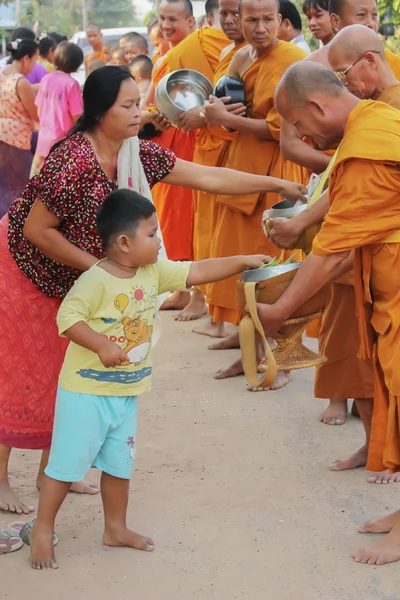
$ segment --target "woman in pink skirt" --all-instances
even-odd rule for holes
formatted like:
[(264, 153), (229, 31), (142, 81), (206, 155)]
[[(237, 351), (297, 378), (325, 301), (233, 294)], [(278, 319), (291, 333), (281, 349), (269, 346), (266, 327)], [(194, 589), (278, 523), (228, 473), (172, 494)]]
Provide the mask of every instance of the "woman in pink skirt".
[[(131, 75), (119, 67), (103, 67), (89, 75), (83, 93), (84, 111), (70, 136), (49, 154), (39, 174), (31, 180), (21, 197), (14, 201), (0, 225), (0, 509), (21, 513), (31, 512), (33, 508), (22, 503), (12, 489), (8, 477), (8, 462), (12, 447), (43, 450), (37, 482), (39, 488), (51, 441), (57, 381), (66, 346), (65, 340), (59, 338), (55, 319), (60, 303), (79, 275), (105, 255), (95, 224), (95, 213), (108, 193), (117, 187), (117, 164), (119, 151), (124, 141), (137, 135), (141, 118), (139, 89)], [(203, 167), (177, 159), (171, 152), (149, 142), (140, 141), (139, 155), (130, 159), (139, 162), (150, 187), (160, 181), (215, 193), (238, 194), (274, 191), (293, 199), (302, 198), (305, 188), (300, 185), (266, 177), (250, 175), (222, 169)], [(99, 491), (80, 481), (72, 490), (81, 493), (94, 493)]]

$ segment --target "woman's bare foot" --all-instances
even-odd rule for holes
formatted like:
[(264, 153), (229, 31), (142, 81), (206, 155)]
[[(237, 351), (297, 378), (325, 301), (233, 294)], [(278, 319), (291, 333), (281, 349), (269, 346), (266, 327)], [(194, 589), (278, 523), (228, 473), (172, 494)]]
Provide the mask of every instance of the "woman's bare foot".
[(34, 507), (26, 504), (20, 501), (20, 500), (9, 484), (8, 480), (2, 480), (0, 483), (0, 510), (18, 514), (28, 514), (34, 511)]
[(190, 292), (172, 292), (169, 296), (161, 306), (160, 310), (182, 310), (189, 304), (190, 300)]
[(357, 562), (370, 565), (381, 565), (395, 562), (400, 560), (400, 527), (396, 525), (392, 529), (384, 538), (380, 540), (367, 549), (363, 548), (352, 554), (352, 558)]
[(348, 409), (347, 404), (347, 399), (345, 400), (330, 400), (330, 403), (326, 410), (322, 414), (320, 420), (324, 423), (330, 425), (342, 425), (345, 423)]
[(220, 350), (233, 349), (240, 348), (239, 333), (235, 331), (235, 333), (227, 337), (219, 342), (209, 345), (207, 349), (214, 350)]
[(338, 471), (349, 470), (361, 467), (365, 467), (367, 463), (368, 455), (368, 446), (364, 445), (347, 459), (345, 460), (337, 460), (329, 467), (331, 471)]
[(400, 483), (400, 472), (395, 473), (391, 474), (387, 471), (383, 471), (368, 477), (367, 481), (368, 483), (383, 484)]
[[(95, 485), (85, 479), (77, 482), (73, 482), (69, 490), (72, 493), (92, 495), (98, 494), (101, 490)], [(45, 473), (39, 473), (37, 477), (36, 484), (38, 490), (41, 490), (42, 481)]]
[(108, 546), (115, 547), (128, 547), (148, 552), (154, 551), (155, 546), (154, 542), (149, 538), (136, 533), (128, 528), (125, 528), (120, 530), (106, 530), (103, 537), (103, 543)]
[(53, 542), (53, 530), (42, 529), (36, 522), (32, 529), (30, 537), (31, 561), (32, 568), (37, 570), (58, 569), (58, 565), (55, 558)]
[(211, 318), (206, 319), (202, 323), (197, 326), (193, 328), (193, 332), (198, 334), (215, 338), (225, 338), (226, 336), (225, 328), (224, 323), (213, 323)]
[(241, 358), (240, 358), (228, 367), (218, 370), (216, 374), (214, 375), (214, 379), (220, 380), (244, 374), (244, 372)]
[[(271, 387), (267, 388), (247, 386), (247, 390), (253, 392), (276, 390), (283, 388), (286, 385), (292, 380), (292, 376), (291, 372), (287, 371), (278, 371), (276, 378), (274, 382)], [(259, 372), (263, 371), (259, 367)]]
[(363, 533), (380, 534), (389, 533), (400, 519), (400, 510), (393, 513), (375, 521), (371, 521), (364, 524), (357, 529), (358, 533)]
[(189, 302), (182, 311), (182, 312), (175, 316), (174, 319), (176, 321), (191, 321), (199, 319), (207, 313), (207, 305), (205, 301), (205, 297), (201, 290), (194, 288), (191, 293)]

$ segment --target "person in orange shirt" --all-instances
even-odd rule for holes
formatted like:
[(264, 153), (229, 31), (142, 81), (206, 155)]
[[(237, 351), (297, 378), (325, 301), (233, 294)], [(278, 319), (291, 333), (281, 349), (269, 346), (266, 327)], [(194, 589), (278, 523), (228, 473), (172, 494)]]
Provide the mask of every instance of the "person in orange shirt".
[[(292, 283), (274, 305), (258, 305), (259, 316), (267, 334), (273, 334), (283, 322), (325, 285), (354, 268), (355, 289), (360, 337), (360, 357), (371, 357), (375, 353), (375, 384), (374, 409), (368, 467), (375, 468), (383, 464), (393, 472), (400, 472), (400, 347), (398, 342), (400, 333), (400, 206), (398, 200), (400, 180), (400, 111), (380, 102), (358, 99), (346, 89), (336, 75), (321, 65), (303, 61), (288, 69), (276, 91), (276, 106), (282, 117), (294, 124), (301, 137), (307, 135), (321, 148), (326, 148), (336, 139), (342, 139), (329, 181), (329, 211), (319, 233), (314, 239), (312, 252), (303, 263)], [(369, 548), (363, 548), (352, 555), (357, 562), (379, 565), (400, 560), (400, 510), (392, 515), (358, 529), (363, 533), (387, 533), (388, 535)]]
[[(192, 69), (200, 72), (212, 82), (222, 49), (229, 44), (229, 41), (220, 29), (214, 28), (203, 29), (193, 32), (194, 24), (193, 9), (190, 0), (162, 0), (159, 10), (159, 23), (163, 36), (170, 43), (171, 49), (166, 55), (156, 63), (153, 73), (154, 90), (164, 76), (179, 69)], [(189, 260), (193, 253), (193, 230), (194, 208), (192, 190), (161, 183), (154, 186), (153, 195), (168, 257), (172, 260)], [(195, 108), (183, 114), (174, 127), (170, 127), (157, 138), (157, 143), (175, 152), (178, 157), (189, 161), (193, 160), (197, 126), (204, 124), (204, 117), (200, 116), (200, 109)], [(178, 292), (171, 295), (163, 305), (163, 309), (184, 309), (190, 300), (190, 292)]]
[[(274, 92), (277, 84), (288, 66), (306, 56), (305, 52), (293, 44), (281, 41), (276, 38), (280, 17), (276, 0), (242, 0), (239, 4), (241, 26), (248, 45), (236, 53), (229, 67), (228, 75), (243, 80), (247, 104), (249, 108), (247, 117), (238, 116), (228, 111), (223, 101), (215, 99), (204, 109), (209, 126), (220, 126), (239, 132), (231, 143), (226, 165), (238, 171), (267, 174), (294, 181), (294, 165), (282, 159), (279, 146), (279, 135), (280, 119), (274, 108)], [(264, 210), (280, 200), (275, 194), (260, 195), (246, 195), (239, 198), (217, 196), (217, 202), (220, 206), (210, 256), (228, 256), (234, 248), (241, 253), (247, 248), (254, 250), (258, 247), (273, 257), (282, 255), (265, 237), (260, 225)], [(229, 322), (236, 325), (240, 322), (241, 314), (236, 302), (236, 277), (208, 287), (209, 311), (215, 323)], [(243, 372), (240, 359), (231, 366), (218, 372), (216, 378), (235, 376)], [(289, 374), (280, 372), (273, 388), (283, 387), (289, 380)], [(237, 335), (212, 348), (223, 348), (239, 344)]]
[(92, 61), (97, 60), (103, 60), (106, 64), (106, 58), (104, 53), (104, 49), (103, 38), (101, 30), (97, 25), (93, 24), (89, 24), (86, 29), (86, 36), (89, 43), (93, 50), (86, 56), (85, 61), (86, 72), (88, 67)]

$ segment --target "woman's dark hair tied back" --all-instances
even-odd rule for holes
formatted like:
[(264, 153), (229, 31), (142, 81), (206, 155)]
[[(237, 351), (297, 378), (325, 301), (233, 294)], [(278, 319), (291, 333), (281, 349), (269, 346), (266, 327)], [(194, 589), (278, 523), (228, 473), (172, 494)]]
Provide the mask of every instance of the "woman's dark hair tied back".
[(39, 48), (37, 42), (29, 38), (24, 38), (20, 39), (14, 40), (7, 45), (6, 50), (11, 53), (12, 60), (22, 60), (26, 56), (32, 58), (37, 52)]

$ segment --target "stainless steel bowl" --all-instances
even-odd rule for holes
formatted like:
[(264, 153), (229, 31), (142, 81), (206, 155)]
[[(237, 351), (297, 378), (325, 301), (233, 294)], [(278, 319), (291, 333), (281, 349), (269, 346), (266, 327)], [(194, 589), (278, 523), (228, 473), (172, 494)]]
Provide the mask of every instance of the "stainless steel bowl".
[(268, 218), (283, 217), (289, 218), (297, 215), (304, 210), (308, 205), (304, 203), (295, 203), (289, 200), (283, 200), (273, 205), (268, 214)]
[(168, 120), (171, 124), (175, 124), (177, 117), (181, 114), (195, 107), (204, 105), (213, 91), (213, 87), (210, 81), (203, 75), (195, 70), (181, 69), (165, 76), (159, 83), (156, 89), (155, 96), (155, 104), (157, 108)]
[(267, 267), (249, 270), (244, 271), (240, 280), (244, 282), (264, 281), (270, 279), (287, 272), (299, 269), (302, 263), (300, 262), (296, 262), (294, 263), (290, 263), (286, 265), (278, 265), (274, 267)]

